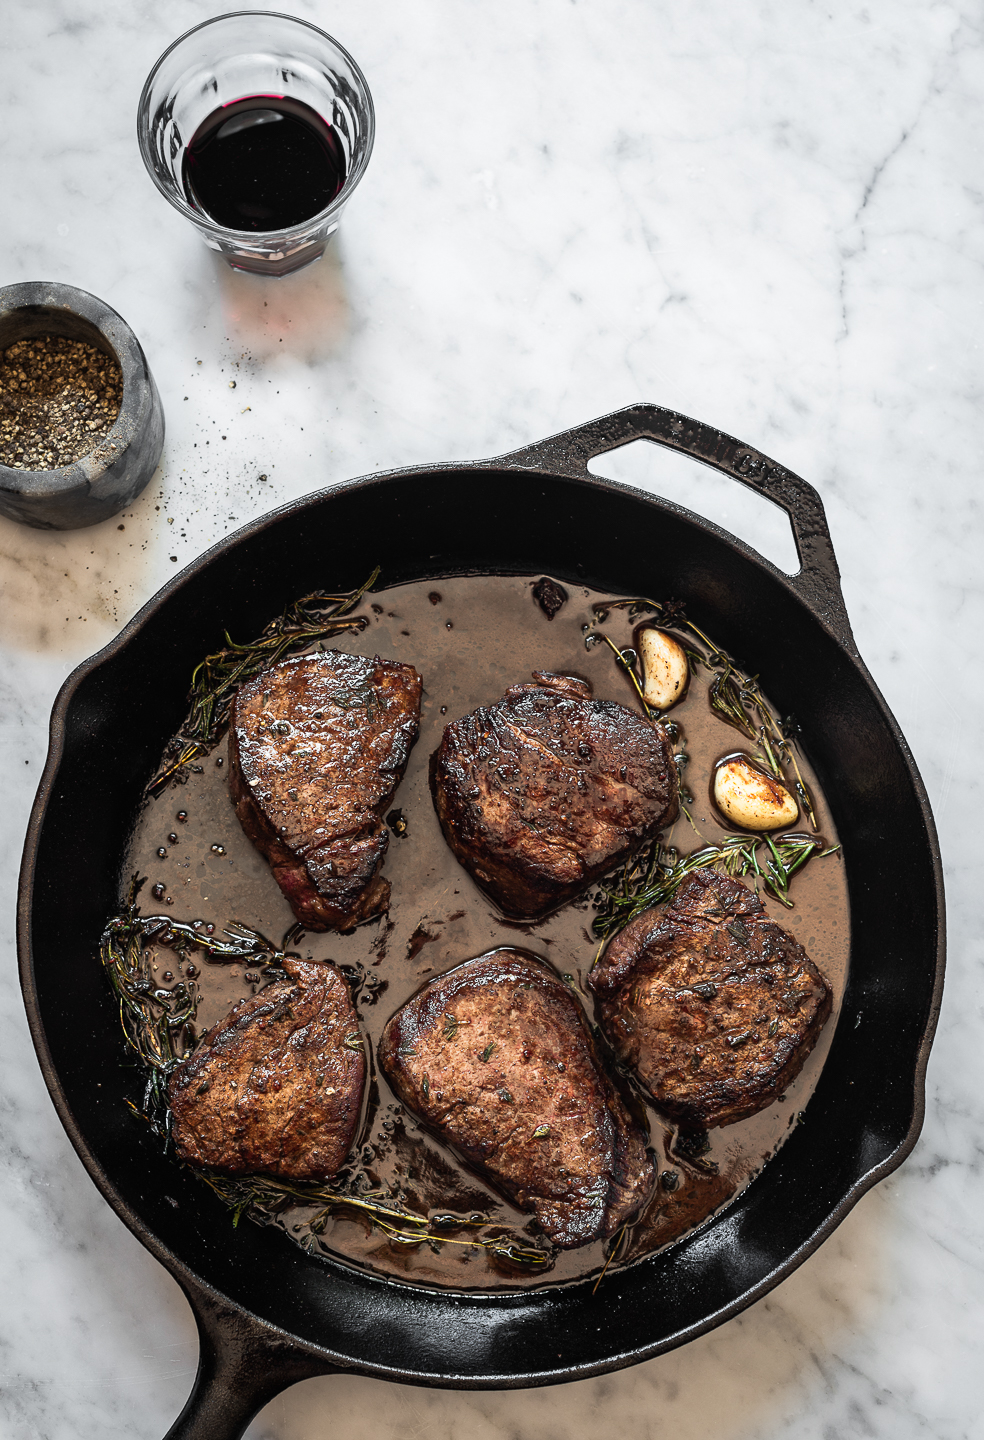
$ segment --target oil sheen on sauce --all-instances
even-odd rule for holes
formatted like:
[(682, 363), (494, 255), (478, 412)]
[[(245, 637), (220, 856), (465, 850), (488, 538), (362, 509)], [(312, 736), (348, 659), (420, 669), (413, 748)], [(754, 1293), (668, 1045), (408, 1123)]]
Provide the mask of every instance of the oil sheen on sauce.
[[(374, 1061), (385, 1021), (428, 979), (498, 946), (518, 947), (541, 957), (574, 983), (591, 1020), (595, 1017), (586, 979), (600, 945), (591, 928), (596, 912), (589, 895), (536, 924), (506, 920), (457, 863), (443, 839), (428, 788), (428, 763), (446, 723), (498, 698), (539, 669), (579, 675), (591, 683), (595, 695), (639, 709), (634, 692), (607, 645), (584, 646), (594, 604), (613, 597), (567, 584), (568, 601), (550, 621), (531, 594), (537, 577), (461, 577), (403, 585), (368, 596), (356, 612), (367, 617), (365, 630), (325, 641), (326, 647), (411, 663), (422, 673), (424, 688), (420, 735), (390, 812), (391, 839), (383, 870), (393, 889), (389, 912), (347, 934), (306, 934), (289, 948), (340, 965), (352, 986), (372, 1069), (361, 1133), (342, 1178), (353, 1195), (383, 1188), (417, 1215), (488, 1216), (487, 1234), (497, 1226), (528, 1245), (535, 1232), (531, 1220), (461, 1163), (398, 1103)], [(649, 1207), (622, 1239), (611, 1266), (632, 1264), (711, 1218), (750, 1182), (795, 1126), (814, 1088), (830, 1044), (845, 987), (849, 946), (849, 915), (843, 862), (839, 854), (809, 863), (791, 882), (792, 911), (763, 894), (767, 912), (802, 943), (833, 989), (834, 1011), (798, 1078), (781, 1099), (747, 1120), (709, 1132), (708, 1153), (688, 1159), (675, 1152), (676, 1129), (624, 1081), (646, 1116), (661, 1178)], [(268, 867), (241, 830), (229, 800), (227, 748), (224, 738), (195, 774), (146, 803), (139, 817), (125, 873), (148, 877), (140, 896), (142, 913), (214, 925), (217, 933), (233, 922), (254, 928), (278, 944), (295, 920)], [(610, 1241), (557, 1253), (549, 1273), (506, 1270), (483, 1248), (458, 1243), (400, 1245), (350, 1211), (335, 1215), (318, 1236), (309, 1229), (316, 1210), (296, 1207), (278, 1214), (275, 1223), (308, 1249), (404, 1282), (458, 1290), (535, 1288), (572, 1282), (599, 1272), (609, 1259)], [(742, 744), (737, 732), (711, 713), (707, 695), (708, 672), (695, 667), (687, 695), (669, 714), (682, 730), (676, 747), (689, 755), (684, 779), (699, 837), (682, 815), (664, 838), (685, 854), (728, 833), (708, 798), (713, 763)], [(197, 954), (191, 964), (199, 993), (198, 1035), (263, 984), (247, 965), (210, 963)], [(155, 981), (163, 986), (189, 977), (189, 966), (171, 949), (155, 955)], [(827, 805), (802, 754), (801, 769), (814, 798), (820, 832), (830, 846), (837, 843)], [(612, 610), (602, 628), (618, 646), (631, 646), (634, 623), (624, 610)], [(203, 1206), (215, 1203), (202, 1186)]]

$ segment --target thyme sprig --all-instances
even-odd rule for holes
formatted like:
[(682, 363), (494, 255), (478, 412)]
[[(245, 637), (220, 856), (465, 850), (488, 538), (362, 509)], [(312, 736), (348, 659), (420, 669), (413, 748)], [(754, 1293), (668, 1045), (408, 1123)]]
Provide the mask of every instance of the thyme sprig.
[(840, 846), (826, 847), (820, 837), (792, 832), (780, 837), (735, 835), (726, 837), (720, 845), (707, 845), (682, 857), (658, 841), (647, 851), (629, 861), (611, 885), (601, 885), (596, 902), (600, 910), (593, 923), (594, 932), (605, 941), (611, 938), (647, 909), (672, 899), (685, 879), (696, 871), (714, 866), (737, 879), (753, 875), (784, 907), (794, 908), (788, 893), (791, 877), (814, 856), (825, 857), (837, 852)]
[(228, 939), (210, 935), (206, 929), (175, 921), (165, 915), (143, 916), (137, 912), (136, 899), (144, 880), (133, 876), (123, 911), (109, 921), (100, 940), (99, 955), (117, 1002), (121, 1026), (128, 1049), (135, 1053), (147, 1076), (141, 1113), (159, 1133), (168, 1133), (170, 1121), (166, 1098), (166, 1078), (195, 1043), (191, 1026), (197, 1014), (199, 991), (194, 980), (181, 981), (169, 989), (156, 987), (151, 968), (151, 945), (163, 945), (181, 952), (192, 948), (205, 952), (210, 959), (222, 961), (243, 960), (262, 968), (272, 977), (286, 954), (260, 934), (240, 925), (224, 932)]
[(394, 1243), (405, 1246), (452, 1244), (483, 1248), (508, 1263), (528, 1268), (540, 1268), (550, 1265), (552, 1256), (547, 1252), (521, 1245), (509, 1236), (456, 1238), (445, 1233), (445, 1228), (477, 1229), (488, 1223), (485, 1219), (466, 1220), (456, 1216), (445, 1217), (445, 1224), (437, 1228), (430, 1219), (394, 1205), (381, 1192), (356, 1195), (321, 1184), (284, 1181), (265, 1176), (229, 1177), (214, 1171), (199, 1171), (199, 1176), (233, 1212), (233, 1225), (237, 1226), (243, 1215), (253, 1211), (262, 1219), (294, 1206), (320, 1206), (319, 1212), (305, 1225), (313, 1235), (322, 1236), (333, 1214), (347, 1210), (359, 1213)]
[[(789, 785), (783, 766), (788, 765), (793, 772), (792, 788), (814, 831), (817, 827), (814, 803), (802, 776), (795, 751), (792, 721), (782, 722), (762, 693), (757, 678), (748, 676), (738, 668), (730, 655), (715, 644), (700, 628), (687, 618), (681, 601), (657, 602), (640, 596), (596, 604), (593, 608), (596, 622), (601, 625), (612, 610), (627, 609), (631, 620), (648, 613), (656, 615), (665, 626), (687, 634), (698, 643), (699, 648), (685, 647), (691, 665), (699, 664), (716, 673), (709, 686), (709, 701), (712, 711), (728, 724), (737, 729), (759, 747), (759, 759), (776, 779)], [(612, 649), (621, 668), (628, 674), (648, 718), (657, 722), (662, 718), (645, 703), (642, 681), (636, 669), (637, 659), (634, 651), (621, 649), (603, 631), (591, 630), (585, 638), (586, 645), (602, 640)]]
[(349, 630), (364, 628), (366, 617), (351, 617), (351, 612), (380, 575), (378, 566), (364, 583), (354, 591), (335, 595), (317, 590), (288, 605), (282, 615), (270, 622), (258, 638), (245, 644), (236, 644), (225, 631), (226, 646), (201, 660), (192, 675), (187, 717), (167, 749), (168, 762), (150, 783), (149, 793), (156, 797), (189, 765), (212, 748), (225, 729), (234, 694), (242, 684), (297, 649)]
[(234, 1228), (249, 1210), (256, 1210), (268, 1216), (289, 1207), (300, 1205), (322, 1205), (322, 1211), (310, 1221), (309, 1228), (319, 1234), (324, 1230), (331, 1211), (341, 1205), (364, 1213), (387, 1223), (399, 1223), (426, 1229), (428, 1222), (425, 1218), (395, 1207), (380, 1195), (353, 1196), (315, 1183), (282, 1180), (262, 1175), (231, 1177), (212, 1170), (195, 1171), (233, 1212), (232, 1219)]

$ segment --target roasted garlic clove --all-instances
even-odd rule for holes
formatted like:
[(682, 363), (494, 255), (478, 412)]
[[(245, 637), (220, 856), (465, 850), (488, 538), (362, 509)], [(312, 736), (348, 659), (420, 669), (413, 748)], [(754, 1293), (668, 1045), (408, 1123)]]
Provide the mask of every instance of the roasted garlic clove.
[(667, 710), (685, 695), (689, 676), (689, 668), (686, 654), (680, 643), (666, 632), (655, 628), (643, 628), (638, 635), (637, 644), (643, 667), (643, 694), (647, 705), (661, 711)]
[(766, 832), (786, 828), (795, 823), (799, 813), (799, 807), (791, 792), (779, 781), (761, 770), (743, 753), (724, 758), (716, 767), (713, 784), (713, 798), (718, 808), (731, 823), (743, 829)]

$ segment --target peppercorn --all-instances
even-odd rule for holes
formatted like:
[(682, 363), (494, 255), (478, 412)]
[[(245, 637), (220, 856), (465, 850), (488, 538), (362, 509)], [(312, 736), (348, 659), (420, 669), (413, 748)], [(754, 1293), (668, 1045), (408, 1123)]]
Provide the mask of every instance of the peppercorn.
[(118, 362), (91, 344), (48, 334), (17, 341), (0, 354), (0, 463), (21, 470), (50, 470), (70, 465), (92, 451), (114, 426), (122, 404), (123, 378)]

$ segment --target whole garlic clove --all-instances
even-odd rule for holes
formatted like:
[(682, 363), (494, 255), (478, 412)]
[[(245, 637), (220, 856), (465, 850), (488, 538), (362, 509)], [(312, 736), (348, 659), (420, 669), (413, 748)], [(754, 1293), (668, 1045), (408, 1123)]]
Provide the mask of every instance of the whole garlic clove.
[(660, 711), (666, 711), (684, 696), (689, 678), (689, 666), (685, 651), (676, 639), (664, 631), (654, 628), (644, 628), (638, 633), (637, 644), (643, 667), (643, 694), (646, 704)]
[(786, 786), (754, 765), (745, 754), (737, 754), (724, 759), (716, 766), (713, 783), (713, 799), (718, 808), (731, 823), (743, 829), (766, 832), (789, 827), (796, 822), (799, 812), (798, 804)]

